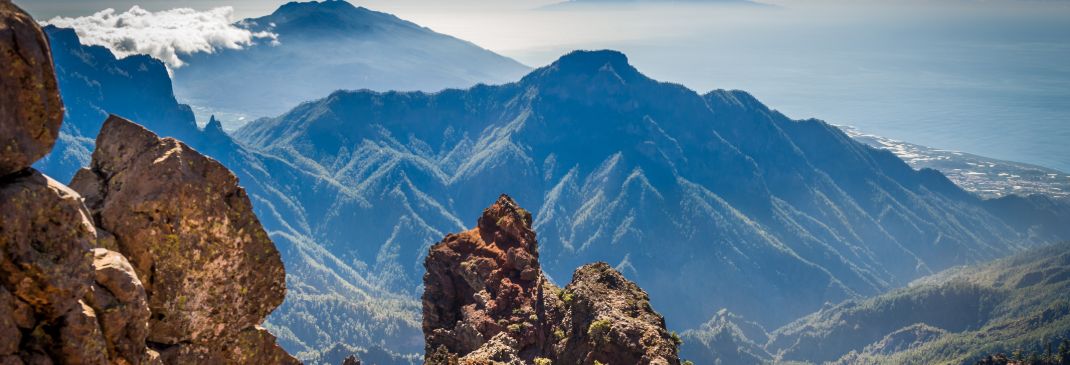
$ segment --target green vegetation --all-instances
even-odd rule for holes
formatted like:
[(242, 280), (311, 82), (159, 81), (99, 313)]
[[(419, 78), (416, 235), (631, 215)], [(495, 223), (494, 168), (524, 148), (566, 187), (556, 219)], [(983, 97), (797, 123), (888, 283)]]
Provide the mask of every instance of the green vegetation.
[(989, 355), (976, 362), (975, 365), (1009, 365), (1013, 364), (1030, 365), (1070, 365), (1070, 339), (1063, 339), (1058, 343), (1057, 351), (1052, 350), (1056, 347), (1054, 341), (1047, 344), (1043, 352), (1026, 352), (1020, 349), (1014, 350), (1010, 356), (1002, 354)]
[(611, 326), (611, 322), (609, 320), (601, 319), (602, 320), (597, 320), (591, 323), (588, 329), (588, 336), (598, 343), (602, 343), (607, 340), (606, 336), (607, 336)]
[[(918, 280), (906, 288), (863, 301), (850, 301), (818, 312), (776, 331), (766, 350), (779, 353), (787, 360), (822, 362), (831, 361), (841, 364), (969, 364), (988, 359), (992, 354), (1011, 353), (1010, 360), (1018, 359), (1013, 352), (1019, 350), (1024, 354), (1039, 354), (1036, 359), (1045, 359), (1046, 347), (1057, 339), (1070, 338), (1070, 288), (1070, 243), (1032, 250), (1009, 258), (973, 267), (955, 269)], [(1029, 364), (1030, 355), (1021, 355), (1022, 362)], [(912, 332), (919, 324), (928, 330)]]
[(558, 328), (553, 331), (553, 332), (555, 339), (559, 341), (563, 340), (567, 337), (565, 333), (562, 329)]
[(681, 346), (684, 342), (683, 341), (677, 332), (673, 331), (669, 333), (671, 337), (673, 342), (677, 347)]
[(569, 292), (566, 290), (561, 290), (557, 292), (558, 296), (559, 299), (567, 305), (571, 303), (573, 299), (573, 294)]

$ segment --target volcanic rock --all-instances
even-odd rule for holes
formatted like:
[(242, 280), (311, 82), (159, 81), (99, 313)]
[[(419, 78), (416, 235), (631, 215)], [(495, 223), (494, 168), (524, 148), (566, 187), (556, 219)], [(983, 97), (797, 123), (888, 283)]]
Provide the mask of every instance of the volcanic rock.
[(531, 214), (515, 205), (512, 199), (503, 194), (495, 204), (485, 210), (479, 219), (477, 227), (464, 233), (448, 235), (442, 242), (432, 247), (425, 263), (427, 271), (424, 278), (425, 290), (423, 297), (424, 314), (423, 327), (427, 341), (425, 345), (428, 355), (443, 345), (450, 353), (463, 355), (475, 351), (497, 335), (506, 331), (513, 342), (506, 347), (523, 349), (536, 345), (536, 334), (541, 332), (538, 298), (543, 296), (542, 279), (538, 263), (535, 233), (530, 229)]
[(651, 308), (648, 295), (636, 284), (628, 280), (606, 263), (599, 262), (583, 266), (574, 273), (573, 280), (564, 290), (563, 294), (572, 298), (568, 304), (568, 314), (564, 328), (567, 340), (558, 344), (560, 364), (588, 364), (597, 361), (606, 364), (679, 364), (677, 348), (679, 344), (665, 328), (664, 319)]
[(174, 139), (162, 139), (135, 123), (112, 115), (104, 124), (98, 136), (91, 169), (83, 169), (76, 174), (70, 185), (82, 192), (98, 226), (110, 232), (119, 251), (129, 259), (146, 292), (150, 311), (148, 342), (159, 349), (164, 363), (207, 362), (245, 363), (249, 361), (263, 363), (276, 358), (294, 360), (274, 345), (274, 337), (256, 326), (282, 302), (285, 293), (284, 271), (279, 254), (253, 213), (249, 199), (233, 174), (220, 164)]
[(146, 348), (146, 340), (148, 333), (148, 321), (150, 314), (145, 290), (129, 262), (120, 253), (101, 248), (93, 249), (95, 274), (95, 282), (86, 298), (89, 305), (95, 312), (103, 335), (109, 357), (115, 359), (121, 359), (131, 364), (143, 363), (153, 356)]
[(91, 249), (96, 243), (97, 232), (79, 195), (67, 187), (32, 169), (28, 169), (0, 180), (0, 309), (0, 363), (133, 364), (146, 363), (149, 356), (145, 343), (148, 314), (144, 291), (125, 258), (117, 253), (101, 249)]
[(19, 300), (33, 308), (36, 317), (48, 321), (62, 317), (76, 307), (92, 282), (93, 273), (91, 248), (94, 244), (96, 233), (78, 194), (65, 186), (30, 168), (14, 177), (10, 175), (0, 182), (0, 270), (0, 283)]
[(0, 4), (0, 98), (0, 177), (26, 168), (49, 152), (58, 136), (64, 113), (63, 106), (61, 102), (47, 38), (31, 17), (9, 1), (3, 0)]
[(451, 234), (431, 248), (425, 262), (424, 291), (423, 299), (426, 364), (528, 364), (532, 363), (579, 364), (679, 364), (677, 344), (666, 330), (663, 318), (651, 309), (647, 294), (605, 263), (587, 265), (577, 271), (571, 284), (563, 290), (550, 283), (541, 272), (535, 232), (531, 228), (532, 216), (504, 194), (494, 204), (484, 210), (476, 228), (459, 234)]

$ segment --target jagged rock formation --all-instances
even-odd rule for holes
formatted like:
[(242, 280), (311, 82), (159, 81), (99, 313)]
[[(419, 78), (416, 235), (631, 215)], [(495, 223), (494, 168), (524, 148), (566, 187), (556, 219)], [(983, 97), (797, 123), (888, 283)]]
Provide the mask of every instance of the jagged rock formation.
[(1, 0), (0, 6), (0, 64), (4, 66), (0, 74), (0, 141), (4, 148), (0, 150), (0, 175), (6, 175), (23, 169), (50, 151), (57, 137), (64, 113), (58, 90), (49, 48), (44, 34), (33, 19), (7, 0)]
[(571, 283), (563, 290), (550, 283), (541, 272), (535, 232), (531, 229), (532, 215), (518, 206), (510, 197), (504, 195), (484, 211), (476, 228), (459, 234), (451, 234), (431, 248), (425, 263), (423, 306), (427, 364), (487, 364), (496, 363), (519, 364), (592, 364), (596, 362), (614, 364), (678, 364), (677, 344), (665, 328), (664, 319), (651, 308), (647, 294), (605, 263), (589, 264), (577, 270)]
[(31, 18), (9, 2), (0, 0), (0, 49), (6, 65), (0, 79), (0, 131), (4, 132), (0, 172), (0, 364), (137, 364), (236, 363), (287, 364), (297, 362), (277, 346), (273, 336), (257, 326), (284, 298), (283, 270), (278, 253), (252, 213), (249, 200), (227, 169), (177, 142), (160, 140), (133, 123), (114, 117), (98, 141), (98, 162), (77, 180), (77, 189), (87, 193), (94, 210), (90, 213), (78, 192), (29, 167), (53, 146), (63, 113), (47, 42)]
[(149, 56), (139, 54), (117, 59), (106, 47), (82, 45), (74, 30), (47, 26), (43, 29), (49, 40), (60, 92), (66, 111), (56, 144), (49, 154), (35, 163), (34, 167), (60, 181), (69, 181), (78, 170), (90, 164), (96, 135), (110, 114), (120, 115), (144, 124), (159, 135), (177, 138), (188, 144), (194, 145), (199, 133), (192, 109), (178, 103), (171, 89), (171, 80), (163, 63)]

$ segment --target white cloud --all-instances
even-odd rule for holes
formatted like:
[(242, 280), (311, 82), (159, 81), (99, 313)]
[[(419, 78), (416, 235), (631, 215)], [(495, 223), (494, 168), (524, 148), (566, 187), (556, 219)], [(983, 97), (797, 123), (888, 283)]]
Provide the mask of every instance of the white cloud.
[(74, 18), (56, 17), (43, 23), (66, 28), (74, 28), (82, 43), (107, 47), (120, 58), (135, 54), (146, 54), (162, 60), (172, 69), (184, 66), (182, 56), (200, 52), (212, 53), (222, 49), (240, 49), (261, 42), (277, 42), (276, 35), (268, 32), (253, 32), (233, 25), (233, 7), (221, 7), (206, 11), (183, 8), (154, 12), (135, 6), (121, 14), (112, 9), (107, 9), (88, 16)]

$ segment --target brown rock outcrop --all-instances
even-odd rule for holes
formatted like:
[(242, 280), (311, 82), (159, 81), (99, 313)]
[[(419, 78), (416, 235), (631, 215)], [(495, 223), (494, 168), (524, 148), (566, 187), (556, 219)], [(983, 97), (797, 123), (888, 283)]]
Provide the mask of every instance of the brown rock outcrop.
[(64, 110), (61, 102), (47, 38), (31, 17), (8, 0), (0, 0), (0, 70), (0, 177), (26, 168), (49, 152), (54, 144), (63, 118)]
[(93, 249), (95, 274), (95, 282), (86, 298), (89, 305), (96, 313), (109, 358), (121, 360), (131, 364), (144, 363), (156, 355), (146, 350), (146, 340), (148, 333), (148, 321), (150, 314), (145, 291), (133, 268), (124, 256), (119, 253), (101, 248)]
[[(125, 365), (170, 363), (253, 364), (289, 364), (298, 362), (275, 345), (275, 337), (257, 325), (281, 302), (285, 291), (280, 257), (253, 214), (248, 200), (232, 175), (221, 166), (173, 140), (161, 140), (128, 121), (113, 122), (98, 141), (97, 162), (79, 178), (78, 188), (89, 193), (95, 211), (91, 213), (77, 192), (28, 167), (52, 148), (63, 114), (47, 42), (34, 21), (7, 0), (0, 0), (0, 173), (0, 364), (110, 364)], [(115, 230), (116, 234), (97, 228), (95, 221)]]
[(592, 263), (579, 268), (574, 274), (572, 282), (565, 288), (562, 295), (570, 297), (566, 322), (563, 329), (567, 340), (558, 344), (560, 364), (587, 364), (597, 360), (603, 363), (616, 364), (654, 364), (665, 365), (678, 363), (677, 342), (665, 328), (664, 319), (651, 308), (648, 295), (636, 284), (628, 280), (606, 263)]
[(440, 243), (432, 248), (426, 262), (423, 327), (427, 340), (428, 354), (439, 346), (445, 346), (451, 353), (466, 354), (476, 350), (496, 335), (505, 331), (518, 343), (513, 347), (524, 348), (536, 344), (535, 328), (538, 324), (536, 298), (541, 296), (540, 278), (535, 235), (530, 229), (531, 214), (517, 207), (509, 197), (502, 196), (497, 203), (486, 209), (479, 220), (477, 228), (463, 233), (449, 235)]
[(37, 317), (46, 320), (55, 320), (75, 308), (91, 284), (93, 275), (91, 248), (94, 244), (96, 232), (77, 193), (40, 173), (31, 169), (14, 176), (9, 175), (0, 185), (0, 252), (0, 282), (18, 299), (32, 307)]
[(0, 184), (0, 272), (0, 363), (133, 364), (149, 363), (151, 356), (145, 342), (149, 314), (145, 294), (130, 265), (122, 255), (103, 249), (91, 249), (96, 243), (96, 232), (79, 195), (65, 186), (31, 169)]
[(660, 316), (652, 310), (645, 292), (604, 263), (587, 265), (577, 271), (571, 284), (562, 291), (544, 278), (539, 265), (536, 235), (531, 228), (532, 216), (504, 194), (497, 201), (483, 212), (475, 229), (458, 234), (451, 234), (431, 248), (425, 263), (423, 306), (427, 364), (595, 364), (679, 364), (677, 346)]
[(99, 134), (91, 168), (79, 171), (70, 185), (82, 193), (98, 226), (111, 233), (118, 250), (129, 259), (147, 294), (150, 312), (148, 341), (159, 349), (163, 361), (244, 363), (282, 352), (274, 346), (274, 337), (257, 327), (271, 311), (281, 303), (285, 295), (284, 271), (279, 254), (252, 212), (251, 203), (234, 175), (219, 163), (170, 138), (162, 139), (140, 126), (113, 115), (104, 124)]

